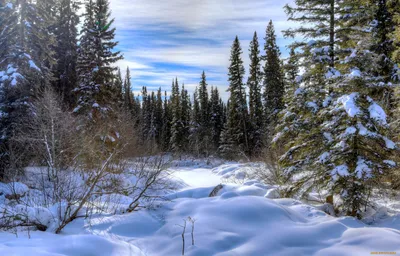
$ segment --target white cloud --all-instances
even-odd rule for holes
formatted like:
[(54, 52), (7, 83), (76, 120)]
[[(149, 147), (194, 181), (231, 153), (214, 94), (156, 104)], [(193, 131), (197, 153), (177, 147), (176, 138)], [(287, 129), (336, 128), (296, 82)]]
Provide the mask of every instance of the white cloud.
[[(278, 39), (282, 38), (281, 30), (286, 29), (293, 24), (286, 21), (286, 16), (283, 10), (284, 4), (293, 2), (293, 0), (197, 0), (111, 0), (112, 16), (116, 18), (117, 38), (121, 43), (121, 49), (124, 54), (125, 60), (118, 62), (123, 71), (129, 65), (135, 85), (163, 86), (163, 90), (169, 90), (172, 78), (176, 77), (187, 85), (188, 90), (192, 92), (199, 80), (201, 72), (204, 68), (210, 80), (209, 84), (219, 86), (221, 95), (226, 99), (227, 75), (229, 63), (230, 47), (235, 36), (238, 35), (242, 45), (243, 53), (242, 58), (247, 69), (249, 64), (248, 55), (248, 46), (254, 32), (256, 30), (262, 47), (265, 29), (270, 19), (273, 20)], [(187, 70), (176, 66), (179, 65), (192, 67)], [(284, 45), (280, 45), (282, 52), (285, 52)], [(161, 69), (159, 63), (164, 63)], [(284, 43), (281, 39), (277, 41)]]

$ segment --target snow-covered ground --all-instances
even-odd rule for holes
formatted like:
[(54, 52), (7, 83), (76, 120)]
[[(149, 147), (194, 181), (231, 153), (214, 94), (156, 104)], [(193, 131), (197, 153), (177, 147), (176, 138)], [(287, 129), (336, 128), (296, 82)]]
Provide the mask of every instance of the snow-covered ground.
[[(328, 215), (314, 207), (292, 199), (277, 199), (276, 186), (263, 184), (255, 180), (246, 180), (251, 178), (249, 164), (227, 163), (220, 163), (216, 166), (211, 164), (177, 164), (172, 168), (174, 172), (173, 179), (181, 185), (180, 189), (166, 196), (169, 200), (158, 203), (154, 209), (119, 215), (106, 215), (96, 216), (89, 219), (79, 219), (68, 225), (59, 236), (49, 232), (21, 232), (16, 235), (4, 232), (0, 233), (0, 255), (110, 255), (182, 255), (182, 227), (186, 219), (185, 248), (185, 255), (205, 256), (210, 255), (363, 255), (369, 255), (373, 252), (400, 252), (400, 216), (388, 216), (384, 214), (384, 218), (369, 226), (353, 218), (345, 217), (335, 218)], [(212, 190), (221, 183), (225, 184), (215, 197), (208, 197)], [(187, 217), (194, 219), (194, 246), (191, 238), (192, 224)], [(233, 183), (234, 179), (240, 182)]]

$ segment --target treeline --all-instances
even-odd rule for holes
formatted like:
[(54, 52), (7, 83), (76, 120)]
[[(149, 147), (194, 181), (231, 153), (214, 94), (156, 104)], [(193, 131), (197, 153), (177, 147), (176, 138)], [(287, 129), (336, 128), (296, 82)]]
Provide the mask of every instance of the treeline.
[[(167, 92), (162, 92), (161, 88), (156, 92), (148, 92), (147, 88), (143, 86), (141, 95), (132, 95), (131, 87), (130, 71), (128, 67), (123, 85), (122, 96), (124, 108), (130, 112), (141, 135), (143, 142), (151, 144), (154, 149), (177, 153), (190, 153), (199, 156), (207, 156), (215, 153), (228, 158), (237, 158), (260, 157), (269, 144), (273, 134), (276, 123), (277, 113), (284, 107), (283, 100), (285, 84), (284, 68), (280, 56), (280, 52), (276, 42), (276, 37), (272, 20), (266, 30), (265, 43), (264, 47), (265, 55), (261, 55), (258, 37), (256, 31), (250, 44), (249, 55), (251, 62), (249, 69), (250, 74), (245, 84), (245, 69), (242, 59), (242, 49), (238, 38), (236, 37), (232, 45), (229, 72), (229, 87), (230, 97), (226, 103), (221, 99), (218, 88), (208, 85), (205, 72), (201, 74), (199, 83), (193, 95), (189, 95), (183, 84), (180, 86), (177, 78), (172, 81), (171, 95), (167, 96)], [(119, 71), (117, 80), (122, 81), (121, 75)], [(264, 59), (266, 64), (261, 65)]]

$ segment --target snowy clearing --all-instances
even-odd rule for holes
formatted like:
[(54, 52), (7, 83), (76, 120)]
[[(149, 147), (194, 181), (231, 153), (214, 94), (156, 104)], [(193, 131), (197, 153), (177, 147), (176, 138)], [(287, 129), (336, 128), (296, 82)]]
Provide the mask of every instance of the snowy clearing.
[[(194, 219), (193, 246), (191, 233), (192, 223), (188, 221), (185, 234), (185, 255), (361, 255), (369, 255), (373, 252), (400, 252), (400, 217), (381, 214), (382, 219), (375, 219), (374, 225), (369, 226), (358, 220), (349, 217), (333, 218), (314, 206), (308, 205), (293, 199), (269, 199), (277, 196), (275, 186), (263, 184), (255, 180), (246, 180), (253, 164), (226, 163), (218, 166), (196, 165), (192, 167), (185, 165), (172, 166), (174, 173), (172, 178), (182, 185), (180, 189), (166, 196), (169, 201), (159, 202), (154, 209), (119, 215), (98, 215), (86, 220), (81, 218), (68, 225), (59, 236), (50, 232), (26, 231), (15, 234), (4, 232), (0, 233), (0, 255), (152, 255), (181, 255), (182, 247), (182, 226), (189, 216)], [(208, 197), (215, 187), (231, 177), (235, 177), (240, 182), (227, 184), (213, 197)], [(19, 183), (18, 188), (25, 187)]]

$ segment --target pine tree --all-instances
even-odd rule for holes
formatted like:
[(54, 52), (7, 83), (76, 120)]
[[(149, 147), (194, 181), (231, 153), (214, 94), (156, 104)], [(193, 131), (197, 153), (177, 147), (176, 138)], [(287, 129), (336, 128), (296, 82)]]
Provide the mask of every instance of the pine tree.
[(77, 63), (77, 57), (78, 45), (77, 41), (78, 33), (77, 27), (79, 23), (79, 18), (78, 11), (80, 7), (79, 2), (72, 0), (60, 0), (57, 6), (58, 8), (55, 24), (57, 29), (53, 29), (56, 36), (55, 56), (57, 63), (54, 74), (55, 76), (54, 86), (56, 90), (62, 97), (65, 104), (70, 108), (76, 105), (76, 99), (73, 91), (77, 84), (77, 73), (76, 69)]
[[(30, 118), (32, 113), (29, 109), (30, 103), (39, 90), (49, 85), (53, 78), (52, 67), (55, 63), (54, 56), (54, 52), (51, 46), (54, 41), (54, 36), (49, 30), (51, 22), (50, 18), (43, 7), (43, 1), (31, 2), (33, 1), (17, 1), (1, 2), (0, 17), (1, 24), (0, 25), (0, 59), (1, 57), (0, 67), (0, 143), (2, 147), (0, 154), (0, 176), (7, 167), (16, 170), (20, 166), (9, 166), (17, 162), (11, 159), (10, 137), (14, 135), (17, 129), (24, 127), (28, 128), (22, 125)], [(25, 157), (20, 156), (21, 161), (29, 161), (29, 156)], [(25, 146), (20, 145), (22, 150)]]
[(155, 104), (154, 113), (154, 118), (156, 133), (156, 140), (157, 144), (160, 149), (163, 147), (163, 140), (162, 136), (164, 123), (165, 120), (163, 118), (163, 104), (161, 87), (160, 87), (157, 92), (156, 100)]
[(199, 98), (198, 87), (196, 87), (193, 96), (193, 109), (191, 117), (191, 123), (190, 136), (189, 140), (190, 142), (190, 146), (193, 152), (198, 156), (199, 156), (201, 152), (201, 148), (200, 146), (201, 144), (200, 139), (201, 141), (200, 134), (201, 129), (200, 126), (201, 121), (200, 110), (200, 105)]
[(223, 126), (224, 114), (223, 107), (223, 103), (219, 95), (219, 92), (216, 86), (215, 88), (211, 87), (211, 91), (210, 106), (211, 116), (210, 120), (211, 124), (211, 134), (212, 138), (213, 150), (215, 151), (219, 148), (220, 144), (219, 143)]
[(221, 140), (220, 153), (226, 157), (230, 157), (247, 154), (249, 150), (248, 135), (248, 117), (246, 97), (245, 88), (243, 82), (245, 71), (241, 57), (242, 51), (238, 37), (236, 36), (231, 49), (230, 66), (228, 75), (230, 84), (228, 89), (230, 93), (228, 113), (228, 118), (221, 136)]
[(249, 75), (247, 83), (249, 90), (249, 117), (250, 121), (249, 134), (249, 139), (251, 147), (252, 155), (258, 155), (261, 153), (263, 146), (263, 127), (264, 123), (263, 118), (263, 110), (261, 92), (262, 73), (261, 72), (261, 62), (259, 46), (257, 34), (255, 31), (254, 34), (253, 39), (250, 43), (249, 55), (251, 63), (250, 62)]
[(142, 89), (142, 95), (141, 93), (142, 101), (142, 107), (140, 123), (141, 135), (143, 142), (147, 144), (151, 142), (151, 124), (152, 120), (151, 113), (151, 98), (149, 94), (148, 95), (147, 87), (143, 86)]
[[(310, 168), (318, 159), (320, 153), (325, 151), (326, 142), (329, 134), (323, 133), (320, 128), (323, 121), (317, 117), (320, 111), (328, 105), (332, 99), (327, 87), (328, 82), (327, 78), (334, 78), (341, 75), (335, 68), (337, 63), (336, 59), (338, 54), (336, 42), (337, 35), (342, 33), (335, 18), (336, 13), (340, 10), (337, 1), (303, 0), (296, 0), (294, 7), (287, 5), (285, 9), (289, 19), (302, 24), (306, 22), (313, 26), (302, 26), (284, 31), (286, 37), (301, 36), (309, 41), (297, 41), (291, 45), (291, 58), (289, 66), (287, 89), (285, 96), (286, 109), (280, 113), (276, 136), (273, 139), (275, 150), (281, 149), (285, 152), (279, 160), (287, 180), (295, 174)], [(308, 185), (319, 186), (318, 182), (313, 181), (311, 175), (296, 184), (290, 187), (289, 195), (297, 194), (304, 195), (309, 192)], [(305, 70), (301, 76), (295, 77), (298, 68), (291, 66), (293, 62), (297, 66), (301, 67)]]
[(181, 140), (182, 138), (181, 134), (182, 130), (181, 109), (181, 101), (178, 80), (176, 77), (175, 82), (174, 80), (172, 84), (171, 105), (172, 118), (171, 127), (171, 133), (170, 142), (171, 150), (174, 152), (179, 152), (182, 148)]
[[(285, 84), (285, 95), (291, 94), (292, 95), (298, 87), (298, 84), (297, 79), (299, 75), (299, 58), (295, 51), (293, 47), (291, 47), (288, 60), (285, 66), (284, 65), (285, 73), (285, 79), (286, 77)], [(287, 103), (289, 101), (285, 100), (286, 104)]]
[(113, 84), (114, 84), (115, 89), (116, 93), (115, 97), (117, 101), (118, 105), (117, 103), (119, 109), (123, 109), (124, 105), (124, 85), (120, 68), (118, 68), (117, 73), (114, 78)]
[[(374, 25), (373, 19), (376, 5), (364, 6), (351, 1), (344, 1), (343, 13), (339, 27), (347, 32), (339, 35), (340, 46), (344, 55), (347, 51), (347, 56), (338, 55), (342, 59), (340, 67), (341, 72), (328, 73), (323, 83), (325, 87), (316, 84), (316, 88), (324, 88), (328, 93), (324, 102), (319, 106), (307, 102), (307, 94), (314, 91), (306, 87), (296, 90), (297, 99), (304, 98), (296, 109), (304, 109), (293, 114), (287, 114), (284, 118), (288, 128), (282, 129), (282, 134), (294, 133), (300, 141), (288, 143), (288, 151), (283, 155), (281, 163), (285, 168), (285, 175), (290, 178), (301, 171), (301, 178), (295, 180), (291, 187), (291, 192), (304, 195), (313, 190), (324, 190), (333, 195), (339, 195), (341, 200), (337, 204), (341, 212), (353, 216), (362, 217), (362, 212), (369, 204), (369, 195), (381, 180), (396, 164), (393, 158), (398, 147), (389, 137), (388, 123), (384, 108), (376, 98), (384, 88), (389, 85), (380, 64), (380, 51), (373, 48), (376, 39), (381, 38), (370, 25)], [(316, 109), (313, 114), (303, 118), (296, 118), (296, 114), (305, 114), (307, 105)], [(291, 128), (297, 125), (297, 130)]]
[(201, 76), (201, 80), (199, 84), (198, 90), (200, 113), (200, 125), (205, 129), (209, 128), (209, 103), (207, 85), (205, 72), (203, 70), (203, 72)]
[(134, 111), (132, 92), (131, 83), (131, 79), (130, 70), (128, 66), (126, 72), (126, 73), (123, 85), (124, 99), (124, 109), (133, 115), (133, 109)]
[(199, 85), (198, 89), (199, 109), (199, 119), (198, 126), (199, 146), (200, 153), (208, 155), (211, 148), (211, 141), (210, 118), (210, 105), (207, 86), (206, 76), (204, 71), (203, 71)]
[(188, 92), (185, 88), (183, 84), (182, 86), (181, 95), (181, 101), (180, 99), (181, 105), (181, 109), (180, 113), (181, 119), (181, 131), (180, 133), (182, 137), (181, 138), (181, 149), (184, 150), (188, 150), (189, 142), (190, 131), (191, 111), (191, 105), (190, 98), (188, 94)]
[(122, 58), (121, 53), (112, 51), (118, 43), (114, 41), (115, 33), (115, 28), (110, 28), (115, 20), (110, 18), (109, 4), (108, 0), (96, 0), (96, 2), (89, 0), (86, 4), (85, 20), (80, 41), (80, 45), (78, 61), (79, 84), (75, 91), (78, 95), (78, 104), (74, 111), (79, 114), (88, 115), (89, 120), (96, 121), (96, 120), (113, 116), (115, 105), (113, 95), (115, 95), (112, 81), (115, 75), (114, 74), (117, 68), (112, 65)]
[(167, 93), (165, 90), (164, 94), (163, 111), (162, 120), (163, 118), (162, 137), (162, 148), (165, 152), (166, 151), (170, 149), (171, 127), (172, 118), (171, 109), (171, 104), (170, 99), (169, 101), (167, 97)]
[(267, 146), (269, 145), (271, 138), (277, 124), (277, 115), (283, 108), (284, 83), (280, 57), (280, 52), (279, 48), (276, 43), (276, 37), (274, 27), (272, 21), (270, 21), (267, 27), (266, 31), (265, 44), (264, 48), (266, 53), (265, 57), (264, 76), (264, 93), (263, 97), (264, 99), (265, 129), (265, 142)]
[(301, 35), (305, 38), (310, 38), (310, 42), (298, 41), (293, 44), (293, 48), (301, 48), (303, 54), (307, 55), (311, 54), (313, 58), (307, 58), (308, 63), (303, 63), (309, 68), (312, 66), (308, 64), (324, 63), (333, 69), (335, 66), (335, 61), (336, 51), (335, 53), (336, 37), (338, 33), (340, 33), (337, 22), (337, 18), (335, 16), (339, 13), (338, 6), (339, 1), (335, 0), (295, 0), (295, 6), (285, 5), (285, 11), (288, 16), (288, 20), (311, 25), (297, 27), (296, 29), (291, 29), (284, 31), (285, 36), (290, 37), (294, 37), (297, 35)]

